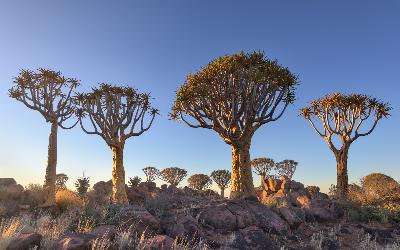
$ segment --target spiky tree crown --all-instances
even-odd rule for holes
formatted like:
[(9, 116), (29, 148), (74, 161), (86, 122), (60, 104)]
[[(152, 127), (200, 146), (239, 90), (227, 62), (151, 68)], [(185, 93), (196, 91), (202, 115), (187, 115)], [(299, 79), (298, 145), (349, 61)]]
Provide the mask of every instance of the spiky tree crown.
[[(245, 134), (252, 133), (263, 124), (278, 119), (283, 113), (289, 103), (293, 103), (295, 87), (297, 83), (297, 76), (293, 75), (288, 69), (282, 66), (275, 60), (270, 60), (261, 52), (255, 52), (247, 54), (242, 52), (237, 54), (223, 56), (214, 60), (194, 74), (189, 74), (185, 82), (177, 91), (175, 104), (172, 109), (171, 118), (177, 120), (181, 120), (191, 127), (197, 128), (201, 127), (215, 130), (229, 144), (239, 139)], [(280, 102), (283, 107), (278, 111)]]
[(273, 169), (275, 167), (275, 163), (273, 159), (269, 158), (261, 157), (263, 158), (256, 158), (251, 161), (251, 165), (255, 173), (261, 176), (268, 177), (269, 177), (270, 173)]
[(160, 171), (157, 168), (153, 167), (149, 167), (151, 166), (144, 168), (141, 170), (145, 173), (147, 181), (148, 182), (153, 182), (158, 176)]
[[(145, 93), (139, 93), (134, 89), (130, 87), (125, 87), (115, 86), (108, 84), (102, 84), (97, 88), (93, 88), (92, 93), (79, 94), (76, 99), (79, 108), (78, 113), (79, 118), (82, 129), (89, 134), (95, 134), (101, 136), (109, 146), (117, 146), (122, 143), (127, 139), (133, 136), (139, 136), (150, 128), (158, 111), (150, 105), (150, 95)], [(90, 131), (86, 129), (82, 119), (88, 116), (88, 126), (93, 128)], [(148, 116), (148, 122), (145, 121)]]
[(231, 172), (227, 170), (216, 170), (212, 172), (210, 176), (211, 176), (212, 180), (221, 188), (219, 189), (224, 189), (228, 187), (231, 179)]
[(291, 180), (292, 179), (298, 165), (298, 162), (297, 162), (293, 160), (284, 160), (284, 161), (277, 163), (276, 166), (278, 174), (278, 176), (282, 177), (284, 176), (289, 179)]
[(212, 182), (211, 178), (207, 175), (203, 174), (194, 174), (188, 178), (189, 187), (196, 190), (202, 190), (209, 187), (212, 183)]
[(187, 175), (187, 171), (184, 169), (183, 169), (176, 167), (169, 167), (171, 168), (162, 169), (164, 170), (160, 171), (159, 178), (169, 183), (174, 186), (177, 186)]
[(66, 78), (59, 72), (47, 69), (40, 68), (36, 72), (28, 70), (21, 70), (20, 74), (14, 79), (14, 85), (9, 91), (9, 96), (21, 102), (29, 108), (37, 111), (45, 118), (47, 122), (57, 122), (60, 127), (67, 129), (74, 127), (75, 125), (68, 127), (64, 127), (63, 123), (73, 116), (75, 112), (75, 109), (73, 103), (73, 92), (79, 84), (79, 81), (73, 78)]
[(132, 178), (129, 178), (129, 179), (128, 183), (130, 187), (136, 187), (140, 184), (141, 180), (141, 178), (137, 176), (136, 176)]
[[(310, 106), (301, 109), (301, 115), (310, 122), (312, 126), (318, 134), (326, 140), (330, 148), (334, 151), (338, 151), (332, 140), (332, 136), (338, 136), (342, 142), (342, 146), (347, 146), (360, 137), (368, 135), (374, 130), (379, 120), (390, 116), (391, 107), (390, 105), (368, 95), (354, 94), (345, 95), (340, 93), (334, 93), (313, 101)], [(374, 118), (371, 128), (365, 132), (361, 132), (362, 125), (370, 118)], [(319, 129), (314, 120), (319, 120), (322, 124)]]

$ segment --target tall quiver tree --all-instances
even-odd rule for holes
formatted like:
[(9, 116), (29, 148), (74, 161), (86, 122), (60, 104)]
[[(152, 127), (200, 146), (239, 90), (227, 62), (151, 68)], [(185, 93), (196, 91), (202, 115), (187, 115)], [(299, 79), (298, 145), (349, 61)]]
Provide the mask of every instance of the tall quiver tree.
[[(384, 117), (387, 118), (391, 109), (390, 105), (382, 102), (375, 98), (365, 95), (356, 94), (344, 95), (340, 93), (335, 93), (313, 101), (310, 106), (301, 109), (301, 115), (308, 120), (314, 129), (327, 143), (329, 147), (333, 152), (336, 158), (337, 166), (337, 188), (339, 198), (346, 198), (348, 191), (348, 172), (347, 167), (348, 153), (351, 143), (361, 137), (369, 135), (376, 128), (378, 121)], [(320, 125), (316, 124), (316, 120), (320, 122)]]
[(145, 173), (146, 177), (146, 181), (149, 182), (153, 182), (159, 175), (159, 171), (158, 169), (154, 167), (149, 166), (144, 168), (141, 170)]
[(217, 184), (221, 191), (221, 193), (220, 193), (222, 197), (225, 197), (225, 190), (229, 185), (231, 178), (231, 172), (227, 170), (216, 170), (212, 172), (210, 176), (215, 183)]
[(275, 166), (275, 163), (273, 159), (263, 157), (261, 158), (256, 158), (251, 161), (251, 166), (256, 174), (260, 175), (261, 179), (261, 186), (263, 182)]
[(171, 113), (171, 119), (180, 120), (192, 128), (205, 128), (214, 130), (225, 142), (232, 147), (232, 159), (231, 198), (243, 198), (255, 195), (250, 162), (250, 147), (252, 138), (256, 130), (263, 125), (269, 122), (275, 121), (281, 117), (288, 105), (294, 101), (294, 94), (297, 77), (286, 68), (280, 65), (277, 61), (266, 58), (262, 52), (255, 52), (247, 54), (243, 53), (228, 55), (216, 59), (200, 69), (197, 73), (188, 75), (185, 82), (177, 91), (176, 100)]
[(57, 150), (57, 135), (58, 127), (69, 129), (75, 126), (76, 123), (69, 127), (64, 125), (66, 121), (74, 115), (73, 92), (79, 84), (78, 80), (64, 77), (60, 72), (40, 68), (36, 72), (28, 70), (21, 70), (20, 74), (15, 78), (13, 87), (9, 91), (9, 96), (21, 102), (26, 106), (31, 109), (39, 112), (51, 126), (51, 130), (49, 138), (48, 151), (48, 157), (44, 185), (44, 192), (45, 202), (42, 206), (51, 206), (55, 205), (56, 180)]
[[(80, 124), (84, 132), (91, 135), (99, 135), (111, 149), (113, 158), (112, 177), (112, 194), (111, 199), (113, 203), (119, 203), (124, 204), (128, 203), (125, 187), (125, 174), (123, 162), (123, 152), (126, 140), (132, 137), (141, 135), (150, 128), (158, 111), (151, 107), (149, 100), (150, 98), (149, 94), (143, 94), (130, 87), (124, 87), (114, 86), (107, 84), (102, 84), (97, 88), (93, 88), (92, 92), (85, 94), (78, 94), (77, 99), (79, 108), (78, 112)], [(85, 123), (83, 118), (87, 118)], [(88, 130), (86, 127), (92, 127)]]

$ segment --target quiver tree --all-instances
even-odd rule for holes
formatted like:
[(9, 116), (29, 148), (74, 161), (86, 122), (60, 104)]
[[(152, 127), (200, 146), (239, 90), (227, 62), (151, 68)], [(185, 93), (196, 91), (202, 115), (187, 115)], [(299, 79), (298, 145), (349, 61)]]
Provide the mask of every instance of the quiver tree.
[(140, 183), (142, 179), (140, 177), (136, 176), (132, 178), (129, 178), (128, 185), (129, 183), (129, 187), (133, 188), (138, 186)]
[[(348, 172), (347, 168), (348, 152), (351, 144), (356, 140), (361, 137), (369, 135), (376, 128), (378, 121), (384, 117), (387, 118), (391, 109), (390, 105), (369, 96), (357, 94), (344, 95), (340, 93), (335, 93), (313, 101), (309, 107), (306, 107), (301, 110), (301, 115), (308, 120), (314, 129), (327, 143), (329, 147), (333, 152), (336, 158), (337, 166), (337, 194), (339, 198), (346, 198), (348, 191)], [(317, 120), (321, 123), (318, 127)]]
[(59, 191), (57, 190), (62, 190), (66, 189), (66, 183), (68, 180), (69, 179), (67, 175), (62, 173), (56, 175), (56, 190)]
[(227, 170), (216, 170), (212, 172), (210, 176), (211, 176), (212, 180), (217, 184), (221, 191), (221, 196), (224, 197), (224, 192), (225, 190), (229, 185), (231, 178), (231, 172)]
[(275, 163), (273, 159), (262, 157), (264, 158), (256, 158), (251, 161), (251, 167), (252, 167), (254, 172), (259, 175), (261, 176), (261, 185), (265, 179), (269, 177), (270, 173), (275, 166)]
[(79, 84), (78, 80), (71, 78), (66, 78), (59, 72), (46, 69), (38, 69), (37, 72), (26, 70), (21, 70), (20, 74), (14, 79), (14, 85), (9, 91), (9, 96), (21, 102), (30, 109), (37, 111), (44, 117), (45, 121), (51, 124), (51, 130), (49, 138), (48, 151), (48, 155), (44, 185), (44, 192), (45, 202), (42, 206), (51, 206), (55, 205), (56, 177), (57, 153), (57, 135), (58, 127), (69, 129), (75, 126), (76, 123), (71, 126), (66, 126), (65, 122), (74, 115), (75, 110), (73, 103), (73, 92)]
[[(124, 87), (114, 86), (107, 84), (101, 84), (98, 88), (94, 88), (91, 93), (83, 94), (79, 94), (77, 97), (79, 108), (78, 112), (80, 124), (84, 132), (91, 135), (99, 135), (111, 149), (113, 157), (112, 178), (112, 195), (111, 199), (113, 203), (128, 203), (125, 187), (125, 173), (123, 163), (123, 151), (126, 140), (132, 137), (141, 135), (150, 128), (158, 111), (150, 106), (149, 98), (149, 94), (143, 94), (130, 87)], [(85, 124), (83, 118), (87, 118)], [(86, 128), (91, 126), (91, 129)]]
[(162, 180), (167, 182), (171, 185), (173, 186), (177, 186), (187, 175), (187, 171), (184, 169), (183, 169), (176, 167), (172, 167), (161, 170), (158, 177)]
[(204, 189), (209, 187), (212, 183), (212, 182), (211, 178), (207, 175), (203, 174), (194, 174), (188, 178), (189, 187), (196, 190), (204, 190)]
[(279, 177), (286, 177), (287, 179), (292, 180), (294, 174), (299, 163), (293, 160), (285, 160), (276, 164), (277, 173)]
[(147, 181), (148, 182), (152, 182), (156, 179), (159, 174), (159, 170), (157, 168), (153, 167), (149, 167), (151, 166), (144, 168), (141, 170), (145, 173)]
[(75, 183), (75, 185), (78, 195), (83, 198), (87, 193), (88, 190), (90, 186), (90, 178), (83, 175), (80, 179), (79, 177)]
[(231, 198), (243, 198), (255, 195), (250, 162), (250, 150), (251, 140), (256, 130), (264, 124), (275, 121), (281, 117), (289, 104), (294, 101), (294, 93), (297, 77), (286, 68), (280, 65), (277, 61), (266, 58), (262, 52), (255, 52), (247, 54), (243, 52), (236, 54), (220, 57), (211, 62), (196, 73), (188, 75), (185, 82), (177, 91), (175, 103), (172, 109), (171, 119), (180, 120), (192, 128), (204, 128), (214, 130), (226, 143), (232, 147), (232, 161)]

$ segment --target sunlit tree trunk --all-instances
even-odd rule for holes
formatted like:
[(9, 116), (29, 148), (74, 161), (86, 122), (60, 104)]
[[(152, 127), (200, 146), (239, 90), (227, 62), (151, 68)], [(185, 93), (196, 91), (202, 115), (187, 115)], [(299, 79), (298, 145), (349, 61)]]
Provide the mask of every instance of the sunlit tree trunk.
[(42, 206), (51, 206), (55, 205), (56, 178), (57, 153), (57, 135), (58, 125), (57, 121), (51, 123), (51, 132), (49, 137), (48, 152), (48, 158), (47, 162), (45, 179), (44, 186), (44, 194), (45, 202)]
[(245, 140), (244, 142), (232, 144), (232, 169), (231, 184), (231, 188), (230, 199), (239, 199), (251, 197), (255, 197), (255, 193), (251, 170), (250, 159), (250, 140)]
[(337, 163), (337, 194), (339, 198), (343, 199), (347, 197), (348, 191), (348, 172), (347, 168), (348, 152), (348, 148), (343, 148), (335, 154), (336, 159)]
[(113, 157), (112, 178), (112, 194), (111, 199), (113, 203), (127, 204), (128, 202), (125, 186), (125, 173), (123, 163), (123, 145), (122, 145), (118, 147), (111, 147)]

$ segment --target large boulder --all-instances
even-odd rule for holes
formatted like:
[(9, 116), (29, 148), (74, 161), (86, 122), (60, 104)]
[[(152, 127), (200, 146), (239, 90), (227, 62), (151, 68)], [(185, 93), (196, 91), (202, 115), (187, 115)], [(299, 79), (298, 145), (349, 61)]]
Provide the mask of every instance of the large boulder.
[(5, 186), (16, 185), (17, 183), (14, 178), (0, 178), (0, 186)]
[(307, 208), (307, 213), (308, 213), (316, 220), (322, 222), (330, 221), (334, 221), (336, 219), (334, 215), (334, 214), (330, 208), (331, 202), (328, 200), (321, 200), (317, 199), (319, 200), (311, 200), (310, 206), (308, 207)]
[(139, 182), (138, 188), (141, 190), (145, 190), (147, 192), (155, 192), (157, 189), (156, 183), (154, 182), (141, 182), (140, 184)]
[(200, 212), (197, 217), (199, 223), (204, 229), (214, 231), (221, 233), (231, 232), (240, 229), (252, 226), (257, 226), (268, 232), (277, 233), (281, 233), (283, 234), (289, 230), (289, 226), (287, 222), (282, 219), (279, 215), (264, 205), (254, 201), (244, 200), (239, 201), (231, 201), (211, 206), (201, 211)]
[(143, 202), (147, 199), (155, 197), (158, 192), (155, 182), (140, 182), (137, 187), (130, 187), (126, 189), (127, 191), (128, 200), (131, 202)]
[(151, 234), (158, 234), (160, 231), (160, 223), (159, 219), (155, 217), (147, 211), (144, 207), (137, 205), (130, 205), (121, 207), (116, 205), (111, 209), (109, 209), (113, 211), (110, 215), (107, 223), (111, 225), (117, 225), (122, 228), (127, 229), (131, 229), (135, 231), (140, 235), (145, 232)]
[(305, 189), (300, 189), (298, 190), (289, 192), (288, 197), (289, 200), (291, 205), (300, 207), (305, 208), (309, 208), (311, 205), (311, 199), (308, 193)]
[(97, 226), (91, 229), (90, 233), (98, 238), (107, 239), (111, 241), (114, 240), (115, 237), (117, 233), (116, 226), (114, 225), (99, 225), (101, 226)]
[(61, 237), (55, 244), (53, 248), (55, 250), (84, 250), (91, 249), (93, 242), (96, 238), (96, 236), (90, 234), (86, 234), (70, 233)]
[(199, 213), (197, 217), (198, 223), (207, 230), (222, 232), (234, 231), (237, 227), (236, 216), (232, 212), (228, 210), (226, 203), (210, 206), (206, 208)]
[(171, 249), (172, 245), (174, 240), (170, 237), (165, 235), (158, 235), (151, 238), (146, 239), (146, 240), (143, 245), (145, 245), (139, 249), (147, 250), (167, 250)]
[(22, 234), (21, 234), (10, 242), (6, 249), (7, 250), (21, 250), (32, 249), (36, 247), (39, 248), (41, 243), (42, 237), (43, 236), (37, 233), (24, 233)]
[(197, 220), (190, 215), (181, 214), (177, 214), (173, 211), (163, 215), (160, 220), (162, 230), (169, 236), (173, 238), (180, 237), (191, 239), (197, 238), (201, 238), (204, 236), (197, 222)]
[(245, 203), (237, 202), (228, 202), (227, 205), (227, 209), (236, 217), (236, 221), (238, 229), (245, 228), (251, 226), (257, 225), (257, 218), (253, 215), (255, 214), (250, 213), (248, 208)]
[(282, 219), (279, 215), (264, 205), (257, 202), (250, 201), (246, 201), (245, 203), (249, 213), (253, 214), (257, 220), (257, 226), (268, 232), (280, 234), (284, 234), (289, 231), (289, 226), (287, 222)]
[(277, 248), (272, 241), (263, 230), (255, 226), (253, 226), (242, 229), (235, 233), (234, 238), (228, 245), (226, 249), (236, 249), (257, 250), (273, 250)]
[(297, 228), (301, 223), (305, 222), (305, 212), (303, 209), (295, 207), (281, 207), (277, 209), (279, 213), (282, 217), (284, 219), (287, 221), (291, 228)]

